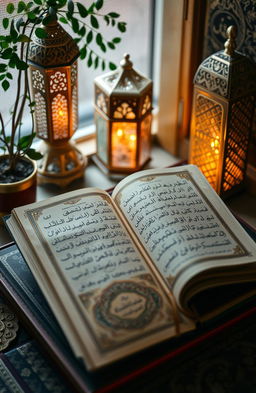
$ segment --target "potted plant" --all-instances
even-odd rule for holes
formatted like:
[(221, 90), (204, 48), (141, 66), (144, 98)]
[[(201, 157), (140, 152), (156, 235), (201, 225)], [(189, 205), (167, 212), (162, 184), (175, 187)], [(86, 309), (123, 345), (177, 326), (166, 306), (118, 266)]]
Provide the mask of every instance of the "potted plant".
[[(31, 146), (35, 136), (33, 113), (35, 104), (30, 94), (28, 71), (28, 58), (31, 39), (34, 33), (38, 38), (45, 38), (45, 27), (54, 21), (69, 25), (74, 39), (79, 46), (80, 58), (87, 61), (87, 66), (96, 68), (100, 66), (104, 70), (107, 63), (110, 69), (115, 69), (115, 64), (106, 61), (103, 54), (109, 50), (114, 50), (121, 39), (118, 35), (111, 40), (106, 40), (100, 32), (100, 19), (107, 25), (115, 28), (122, 33), (126, 31), (126, 23), (119, 20), (120, 15), (115, 12), (103, 13), (102, 9), (104, 5), (104, 0), (91, 1), (90, 5), (86, 7), (82, 2), (76, 2), (72, 0), (27, 0), (8, 4), (6, 8), (6, 15), (1, 22), (6, 34), (0, 35), (0, 88), (1, 94), (8, 90), (12, 83), (16, 83), (16, 90), (14, 103), (10, 109), (10, 117), (6, 120), (0, 111), (0, 149), (4, 152), (0, 157), (0, 214), (7, 214), (13, 207), (35, 201), (36, 179), (36, 166), (34, 161), (43, 157)], [(32, 126), (30, 134), (22, 135), (22, 123), (25, 106), (29, 108)], [(98, 50), (99, 48), (100, 54), (91, 46), (93, 42)], [(14, 79), (14, 70), (17, 74)]]

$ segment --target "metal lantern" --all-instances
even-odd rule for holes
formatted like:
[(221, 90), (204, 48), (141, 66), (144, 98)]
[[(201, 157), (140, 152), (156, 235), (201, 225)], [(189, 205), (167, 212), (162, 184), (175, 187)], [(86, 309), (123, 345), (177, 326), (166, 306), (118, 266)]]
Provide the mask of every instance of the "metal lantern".
[(235, 50), (235, 41), (236, 31), (234, 26), (230, 26), (227, 31), (228, 39), (225, 44), (225, 49), (214, 54), (203, 61), (196, 72), (194, 80), (194, 92), (191, 129), (190, 163), (197, 165), (207, 178), (212, 186), (222, 197), (226, 197), (241, 189), (244, 184), (249, 143), (254, 111), (256, 87), (256, 67), (247, 57)]
[(95, 161), (105, 172), (116, 173), (129, 173), (140, 169), (150, 160), (151, 140), (152, 81), (135, 71), (127, 53), (120, 63), (120, 67), (116, 70), (108, 73), (95, 79), (95, 118), (97, 137), (97, 153), (95, 157)]
[(38, 179), (40, 183), (54, 183), (64, 187), (76, 178), (83, 175), (86, 162), (82, 154), (70, 140), (77, 128), (78, 118), (77, 58), (79, 53), (77, 45), (70, 35), (66, 32), (59, 23), (55, 21), (47, 26), (40, 26), (46, 31), (46, 38), (40, 39), (33, 35), (29, 53), (31, 91), (35, 104), (35, 120), (37, 136), (43, 140), (40, 146), (40, 150), (43, 154), (43, 159), (39, 162), (38, 169)]

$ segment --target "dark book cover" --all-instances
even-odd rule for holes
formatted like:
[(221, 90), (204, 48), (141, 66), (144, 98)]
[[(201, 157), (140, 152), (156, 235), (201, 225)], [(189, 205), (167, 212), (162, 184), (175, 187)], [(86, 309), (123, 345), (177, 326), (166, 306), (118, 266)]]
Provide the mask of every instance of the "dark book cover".
[(41, 393), (63, 393), (67, 392), (68, 386), (56, 369), (42, 353), (38, 345), (32, 340), (22, 345), (3, 354), (0, 358), (0, 392), (30, 393), (34, 392)]

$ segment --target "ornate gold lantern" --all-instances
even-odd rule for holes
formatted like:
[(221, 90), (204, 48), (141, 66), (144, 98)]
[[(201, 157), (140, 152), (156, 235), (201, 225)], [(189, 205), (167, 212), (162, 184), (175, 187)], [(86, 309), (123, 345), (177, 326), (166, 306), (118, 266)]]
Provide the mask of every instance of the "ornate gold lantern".
[(225, 49), (214, 54), (203, 61), (196, 72), (194, 80), (194, 92), (191, 129), (190, 163), (197, 165), (207, 178), (214, 189), (223, 197), (227, 197), (243, 187), (245, 177), (248, 149), (254, 111), (256, 87), (256, 69), (254, 64), (245, 56), (235, 50), (235, 41), (236, 31), (234, 26), (230, 26), (227, 31), (228, 39), (225, 44)]
[(105, 172), (116, 173), (129, 173), (140, 169), (150, 160), (151, 140), (152, 81), (135, 71), (128, 55), (124, 55), (119, 68), (95, 79), (95, 118), (97, 137), (97, 153), (94, 158), (96, 162)]
[(46, 38), (40, 39), (33, 34), (29, 55), (31, 86), (31, 91), (35, 104), (35, 120), (37, 135), (42, 141), (39, 149), (43, 154), (43, 158), (38, 165), (38, 177), (39, 183), (53, 183), (63, 186), (68, 184), (75, 179), (83, 175), (86, 162), (82, 154), (70, 140), (77, 128), (78, 118), (77, 58), (80, 53), (77, 45), (70, 35), (69, 35), (56, 20), (47, 26), (40, 26), (46, 31)]

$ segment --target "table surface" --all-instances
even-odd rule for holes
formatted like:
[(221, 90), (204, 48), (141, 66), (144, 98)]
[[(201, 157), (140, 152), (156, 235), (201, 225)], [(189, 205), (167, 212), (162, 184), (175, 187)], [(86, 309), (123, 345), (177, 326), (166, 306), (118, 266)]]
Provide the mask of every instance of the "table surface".
[[(114, 179), (109, 177), (105, 174), (89, 159), (87, 168), (85, 170), (84, 177), (76, 180), (65, 188), (60, 188), (59, 186), (52, 184), (39, 185), (37, 188), (37, 200), (43, 200), (56, 195), (77, 189), (88, 187), (97, 187), (103, 189), (108, 189), (114, 187), (120, 180)], [(250, 194), (245, 190), (229, 199), (226, 203), (229, 208), (243, 219), (250, 225), (256, 228), (256, 197)], [(175, 157), (158, 146), (154, 146), (152, 153), (152, 157), (145, 169), (170, 166), (179, 162), (179, 158)], [(3, 224), (0, 227), (0, 246), (1, 246), (10, 242), (11, 238)]]

